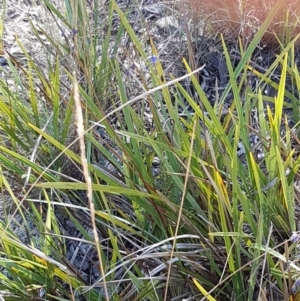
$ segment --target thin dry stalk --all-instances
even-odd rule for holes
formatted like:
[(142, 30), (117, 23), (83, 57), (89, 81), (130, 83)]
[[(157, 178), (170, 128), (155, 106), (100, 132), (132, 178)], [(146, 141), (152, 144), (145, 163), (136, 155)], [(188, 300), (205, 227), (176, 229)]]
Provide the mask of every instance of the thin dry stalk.
[(95, 210), (93, 202), (93, 197), (92, 182), (89, 173), (85, 149), (84, 134), (85, 134), (83, 117), (80, 99), (79, 94), (78, 82), (77, 81), (76, 72), (73, 72), (74, 84), (74, 97), (76, 112), (75, 117), (76, 119), (78, 136), (80, 148), (80, 153), (82, 165), (83, 173), (87, 186), (87, 196), (89, 204), (91, 220), (94, 234), (94, 238), (99, 259), (100, 271), (103, 276), (103, 284), (106, 300), (109, 300), (108, 292), (105, 279), (105, 274), (103, 266), (101, 252), (100, 247), (100, 243), (97, 231), (95, 220)]

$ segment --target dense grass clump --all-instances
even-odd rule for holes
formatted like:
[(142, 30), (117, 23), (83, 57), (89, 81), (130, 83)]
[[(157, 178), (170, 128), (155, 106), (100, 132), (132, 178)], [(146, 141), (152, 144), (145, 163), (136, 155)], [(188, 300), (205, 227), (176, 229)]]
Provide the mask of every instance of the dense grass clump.
[[(193, 39), (186, 22), (179, 31), (187, 43), (189, 61), (183, 56), (181, 64), (186, 74), (179, 78), (166, 73), (150, 31), (138, 32), (131, 18), (134, 11), (135, 22), (146, 24), (139, 3), (135, 2), (122, 9), (112, 0), (105, 4), (81, 0), (65, 1), (64, 9), (58, 8), (54, 1), (42, 0), (43, 4), (60, 33), (54, 37), (31, 21), (31, 27), (47, 56), (46, 70), (41, 68), (19, 39), (15, 39), (27, 60), (24, 65), (7, 52), (9, 83), (0, 77), (0, 124), (2, 141), (0, 148), (2, 206), (0, 228), (0, 299), (17, 300), (296, 300), (299, 285), (298, 246), (299, 150), (299, 105), (300, 77), (295, 56), (298, 38), (295, 19), (290, 19), (297, 7), (280, 16), (284, 0), (264, 4), (267, 9), (257, 11), (253, 1), (238, 3), (223, 1), (213, 17), (215, 1), (210, 1), (209, 14), (200, 7), (200, 2), (186, 1), (199, 14), (206, 13), (210, 36), (215, 35), (224, 56), (229, 80), (213, 105), (198, 79), (205, 66), (191, 66), (193, 55)], [(250, 63), (257, 47), (280, 20), (280, 32), (273, 33), (271, 42), (277, 41), (279, 52), (269, 68), (263, 72)], [(228, 45), (235, 42), (241, 55), (239, 62), (232, 62)], [(251, 33), (244, 32), (245, 16), (254, 19), (248, 29)], [(172, 15), (181, 14), (181, 8), (172, 3)], [(267, 85), (275, 91), (272, 96), (262, 93)], [(183, 103), (191, 107), (182, 114), (177, 110)], [(249, 73), (257, 79), (255, 87), (249, 83)], [(254, 135), (260, 137), (254, 146), (248, 138)], [(242, 144), (245, 150), (242, 159), (238, 150)], [(280, 70), (279, 78), (274, 79), (274, 70)], [(228, 32), (235, 32), (228, 41)], [(189, 90), (184, 83), (187, 79), (189, 83)], [(253, 113), (257, 124), (253, 125)]]

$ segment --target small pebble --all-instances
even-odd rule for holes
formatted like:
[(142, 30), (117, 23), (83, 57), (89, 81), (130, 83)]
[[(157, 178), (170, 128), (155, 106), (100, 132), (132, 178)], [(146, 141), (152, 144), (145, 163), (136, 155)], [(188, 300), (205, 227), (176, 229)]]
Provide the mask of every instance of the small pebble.
[(152, 162), (152, 166), (157, 167), (160, 165), (160, 159), (158, 157), (154, 157)]

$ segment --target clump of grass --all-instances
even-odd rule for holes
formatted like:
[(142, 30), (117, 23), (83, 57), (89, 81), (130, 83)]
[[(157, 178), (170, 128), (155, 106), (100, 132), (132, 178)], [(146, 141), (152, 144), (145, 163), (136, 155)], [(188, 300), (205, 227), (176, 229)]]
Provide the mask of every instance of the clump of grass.
[[(165, 75), (154, 44), (150, 43), (153, 60), (149, 60), (143, 43), (134, 31), (124, 13), (113, 0), (108, 7), (107, 27), (99, 31), (98, 2), (94, 2), (94, 19), (89, 19), (84, 0), (66, 1), (66, 11), (62, 14), (49, 1), (43, 1), (53, 16), (72, 31), (72, 43), (48, 39), (58, 55), (48, 65), (48, 72), (42, 73), (23, 47), (29, 64), (24, 75), (26, 86), (16, 75), (15, 80), (27, 93), (29, 102), (24, 102), (17, 91), (11, 91), (2, 80), (0, 87), (0, 102), (1, 128), (11, 143), (0, 147), (1, 170), (14, 174), (24, 183), (21, 195), (7, 181), (5, 173), (1, 173), (1, 186), (13, 199), (26, 227), (29, 213), (40, 233), (38, 240), (28, 234), (30, 247), (13, 232), (9, 218), (0, 224), (1, 254), (0, 290), (6, 293), (7, 300), (22, 300), (38, 298), (44, 300), (163, 300), (191, 296), (195, 299), (224, 300), (252, 300), (277, 295), (289, 301), (289, 287), (298, 276), (297, 261), (293, 262), (288, 258), (295, 246), (289, 246), (287, 240), (296, 229), (295, 218), (294, 183), (298, 176), (299, 154), (295, 154), (295, 142), (284, 115), (284, 106), (290, 106), (296, 115), (299, 102), (294, 95), (285, 92), (286, 76), (292, 77), (299, 94), (299, 74), (293, 56), (296, 39), (287, 41), (273, 65), (263, 75), (247, 65), (253, 52), (276, 17), (284, 1), (277, 1), (247, 47), (240, 44), (241, 59), (236, 68), (231, 63), (226, 40), (221, 40), (230, 80), (219, 101), (221, 107), (230, 91), (234, 95), (228, 115), (221, 117), (219, 107), (211, 105), (195, 76), (202, 68), (192, 71), (186, 60), (182, 61), (194, 90), (201, 101), (197, 103), (180, 83), (182, 77), (166, 83)], [(67, 237), (60, 226), (58, 210), (71, 221), (81, 236), (80, 241), (98, 252), (90, 261), (101, 271), (99, 280), (91, 282), (83, 279), (71, 261), (66, 258), (67, 241), (75, 241), (74, 237)], [(128, 96), (126, 82), (128, 74), (123, 68), (121, 54), (110, 46), (120, 44), (124, 35), (134, 47), (134, 57), (129, 51), (125, 53), (130, 60), (145, 64), (149, 76), (147, 81), (142, 69), (137, 71), (143, 91), (135, 97)], [(250, 146), (249, 135), (253, 133), (250, 120), (253, 109), (258, 112), (263, 159), (259, 161)], [(153, 119), (151, 131), (145, 130), (143, 117), (134, 106), (147, 100)], [(176, 110), (182, 96), (194, 110), (181, 119)], [(266, 82), (277, 90), (275, 99), (265, 98), (259, 90)], [(248, 69), (261, 79), (257, 90), (252, 91), (247, 82)], [(71, 129), (75, 127), (74, 120), (80, 127), (81, 158), (77, 148), (70, 147), (78, 141)], [(71, 85), (67, 99), (61, 93), (64, 81), (61, 74), (66, 74)], [(236, 153), (239, 141), (245, 144), (246, 165)], [(161, 174), (154, 175), (151, 164), (154, 156), (159, 159)], [(281, 70), (280, 83), (274, 83), (270, 75), (276, 66)], [(74, 61), (72, 65), (61, 66), (60, 62), (68, 52)], [(108, 169), (96, 163), (99, 155), (114, 168)], [(103, 111), (116, 98), (120, 105), (109, 112)], [(92, 127), (96, 124), (106, 129), (106, 139)], [(112, 31), (113, 21), (117, 19), (120, 24), (114, 38)], [(21, 66), (11, 64), (11, 69), (15, 75)], [(110, 117), (116, 113), (118, 131)], [(24, 199), (29, 203), (29, 211), (21, 206)], [(111, 95), (112, 86), (116, 87), (117, 94)], [(246, 89), (246, 96), (242, 100), (242, 89)], [(32, 189), (39, 193), (33, 199)], [(75, 100), (78, 117), (74, 115)], [(73, 168), (78, 170), (79, 176), (74, 175)], [(61, 167), (67, 161), (67, 169)], [(67, 139), (72, 131), (71, 142)]]

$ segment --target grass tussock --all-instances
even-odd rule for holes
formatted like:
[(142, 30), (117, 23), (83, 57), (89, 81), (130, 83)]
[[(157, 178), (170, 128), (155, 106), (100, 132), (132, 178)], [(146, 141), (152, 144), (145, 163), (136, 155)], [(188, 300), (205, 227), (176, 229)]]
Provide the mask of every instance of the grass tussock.
[[(285, 33), (280, 52), (270, 66), (263, 73), (248, 62), (269, 29), (276, 23), (285, 1), (277, 0), (266, 15), (261, 10), (252, 38), (245, 44), (239, 39), (240, 61), (232, 63), (227, 39), (221, 37), (219, 41), (228, 74), (228, 80), (213, 104), (198, 79), (205, 65), (195, 69), (182, 57), (185, 74), (180, 79), (166, 73), (151, 35), (141, 36), (130, 18), (133, 11), (140, 9), (138, 4), (121, 9), (114, 0), (102, 7), (96, 0), (88, 7), (85, 0), (65, 1), (65, 10), (57, 9), (53, 1), (43, 0), (43, 4), (63, 34), (61, 39), (52, 39), (50, 34), (30, 23), (37, 38), (42, 32), (47, 41), (40, 39), (41, 46), (46, 52), (50, 44), (55, 55), (48, 55), (47, 70), (43, 70), (17, 38), (16, 40), (27, 59), (24, 67), (8, 54), (8, 69), (14, 85), (0, 78), (0, 125), (3, 142), (0, 146), (0, 174), (1, 196), (6, 196), (14, 206), (12, 210), (2, 208), (0, 225), (0, 297), (6, 300), (154, 300), (294, 300), (299, 290), (299, 236), (297, 221), (299, 214), (297, 205), (300, 157), (299, 126), (299, 107), (300, 77), (295, 58), (297, 39), (289, 26), (284, 27)], [(237, 17), (254, 11), (254, 4), (237, 9), (232, 1), (219, 4), (216, 17), (208, 15), (212, 22), (219, 19), (218, 26), (209, 30), (222, 29), (221, 16), (232, 21), (226, 30), (242, 24)], [(273, 97), (264, 93), (267, 86), (275, 91)], [(256, 77), (255, 89), (250, 83), (249, 74)], [(245, 150), (242, 158), (238, 153), (241, 143)], [(183, 114), (179, 114), (178, 107), (189, 107)], [(248, 137), (259, 136), (254, 146)], [(202, 13), (199, 3), (189, 1)], [(274, 70), (280, 71), (280, 77), (273, 77)], [(183, 83), (189, 79), (189, 90)], [(138, 87), (139, 93), (130, 93)]]

